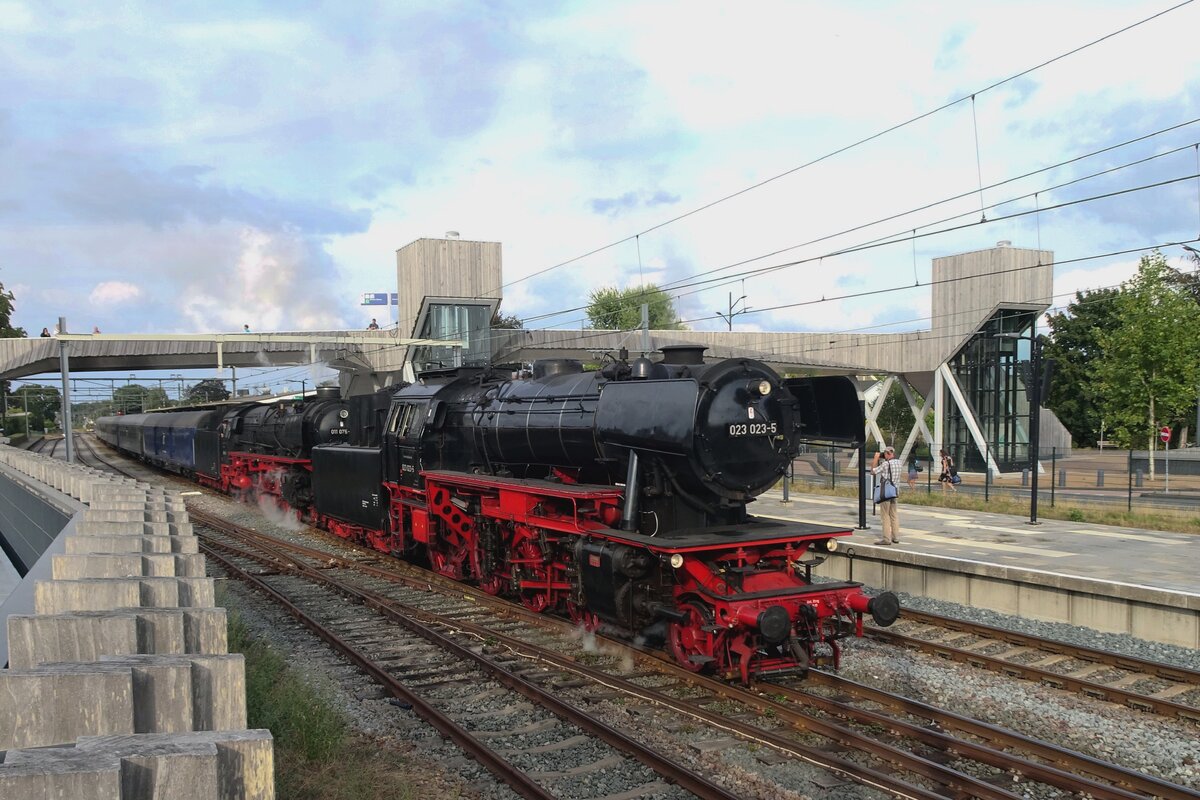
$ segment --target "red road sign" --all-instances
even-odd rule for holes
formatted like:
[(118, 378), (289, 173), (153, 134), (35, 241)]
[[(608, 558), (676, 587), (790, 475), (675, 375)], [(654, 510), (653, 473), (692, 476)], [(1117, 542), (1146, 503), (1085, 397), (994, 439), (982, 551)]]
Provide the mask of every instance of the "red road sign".
[(1160, 430), (1159, 437), (1161, 441), (1165, 443), (1170, 441), (1171, 435), (1171, 430), (1169, 426), (1163, 426)]

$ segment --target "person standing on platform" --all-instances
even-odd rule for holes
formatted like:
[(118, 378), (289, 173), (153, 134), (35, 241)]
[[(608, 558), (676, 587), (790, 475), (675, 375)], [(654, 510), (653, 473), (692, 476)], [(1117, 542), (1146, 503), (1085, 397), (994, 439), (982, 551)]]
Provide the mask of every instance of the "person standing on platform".
[(939, 482), (941, 483), (943, 494), (945, 494), (948, 485), (953, 493), (958, 491), (954, 483), (954, 478), (957, 473), (954, 464), (954, 460), (946, 450), (940, 450), (941, 470), (939, 477)]
[(243, 327), (243, 334), (247, 334), (251, 333), (250, 327), (248, 324), (244, 324)]
[(44, 327), (40, 335), (40, 338), (50, 338), (51, 334), (48, 327)]
[(372, 318), (370, 323), (367, 327), (367, 331), (368, 330), (374, 331), (379, 330), (379, 326), (375, 318)]
[(920, 469), (916, 457), (913, 457), (909, 464), (907, 475), (907, 482), (910, 489), (915, 490), (916, 486), (916, 482), (919, 476)]
[(898, 496), (898, 480), (903, 470), (903, 465), (896, 456), (893, 446), (887, 446), (875, 454), (871, 468), (872, 473), (876, 476), (880, 491), (879, 499), (877, 504), (882, 522), (882, 538), (874, 543), (878, 545), (899, 544)]

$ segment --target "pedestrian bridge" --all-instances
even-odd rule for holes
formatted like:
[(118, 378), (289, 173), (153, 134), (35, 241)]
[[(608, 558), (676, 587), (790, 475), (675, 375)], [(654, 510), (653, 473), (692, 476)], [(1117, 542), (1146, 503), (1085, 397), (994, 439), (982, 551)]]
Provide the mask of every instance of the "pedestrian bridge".
[(9, 379), (60, 371), (60, 357), (65, 347), (70, 372), (124, 371), (134, 369), (174, 370), (207, 368), (287, 366), (320, 363), (342, 372), (363, 375), (401, 371), (409, 346), (424, 345), (461, 347), (464, 343), (399, 337), (394, 333), (375, 331), (327, 331), (323, 332), (216, 334), (64, 334), (49, 338), (0, 339), (0, 378)]

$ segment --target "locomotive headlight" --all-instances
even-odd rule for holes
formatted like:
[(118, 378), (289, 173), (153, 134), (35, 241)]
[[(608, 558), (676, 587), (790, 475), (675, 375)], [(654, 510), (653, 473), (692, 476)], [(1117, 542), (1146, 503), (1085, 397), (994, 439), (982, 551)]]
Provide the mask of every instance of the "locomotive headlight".
[(678, 569), (684, 565), (684, 559), (683, 555), (679, 553), (671, 554), (670, 561), (671, 568)]
[(769, 380), (764, 379), (757, 381), (748, 381), (745, 390), (750, 396), (759, 398), (768, 396), (772, 390), (772, 386)]
[(836, 551), (838, 548), (838, 541), (835, 539), (829, 539), (825, 541), (825, 547), (826, 551), (831, 553)]
[(350, 412), (346, 409), (341, 409), (338, 414), (339, 418), (344, 420), (348, 418)]

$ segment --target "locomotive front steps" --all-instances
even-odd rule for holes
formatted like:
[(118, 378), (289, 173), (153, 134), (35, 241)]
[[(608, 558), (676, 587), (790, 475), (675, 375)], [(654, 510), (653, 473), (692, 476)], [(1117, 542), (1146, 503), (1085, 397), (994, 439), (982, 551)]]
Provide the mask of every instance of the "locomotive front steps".
[(90, 797), (129, 800), (148, 798), (273, 798), (273, 752), (270, 731), (246, 731), (244, 659), (227, 653), (226, 613), (215, 605), (212, 579), (204, 576), (204, 565), (181, 496), (0, 446), (0, 464), (31, 478), (28, 491), (58, 508), (70, 521), (18, 590), (27, 596), (27, 612), (7, 617), (9, 669), (0, 670), (0, 798)]

